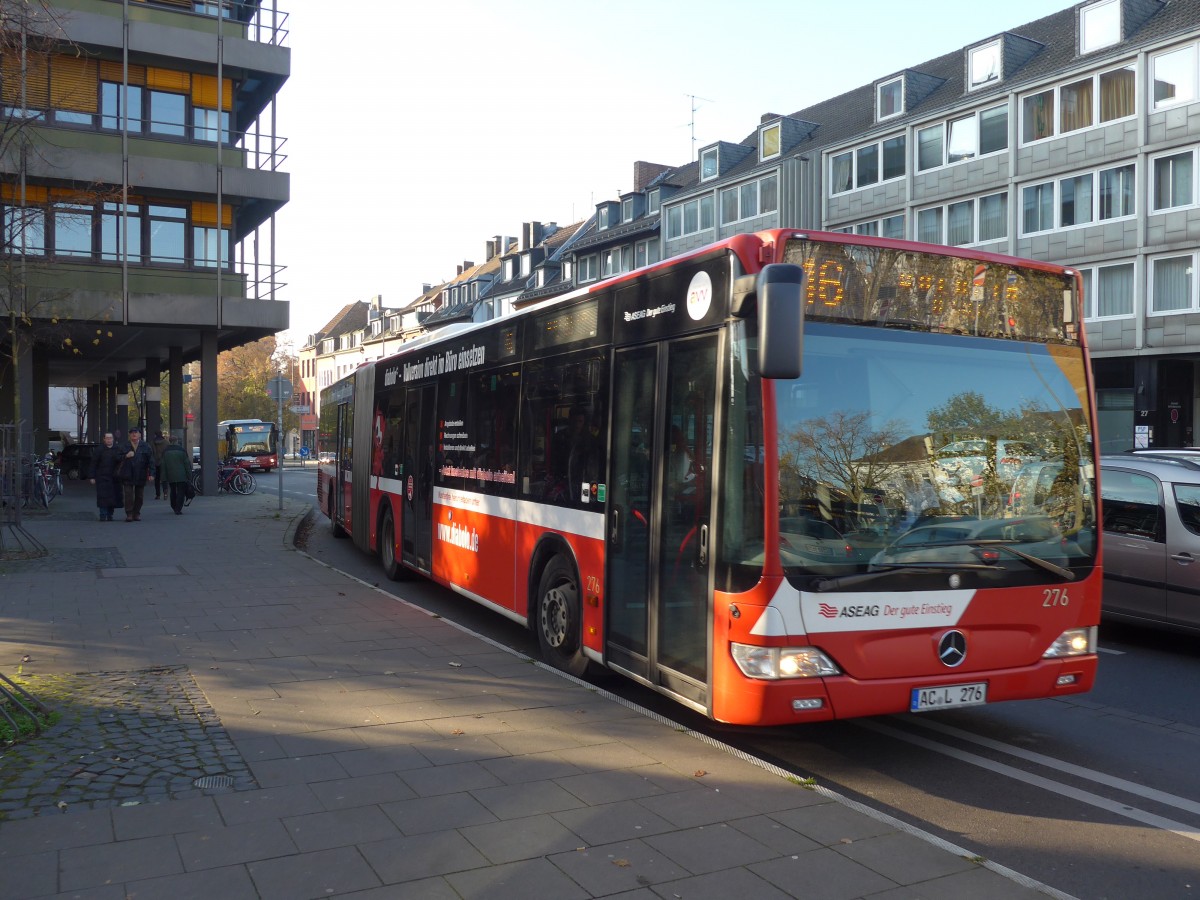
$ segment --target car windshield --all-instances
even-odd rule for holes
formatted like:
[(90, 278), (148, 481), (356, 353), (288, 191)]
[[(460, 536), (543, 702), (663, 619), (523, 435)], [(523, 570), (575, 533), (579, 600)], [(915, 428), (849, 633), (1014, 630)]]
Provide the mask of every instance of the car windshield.
[[(1018, 584), (1046, 578), (1046, 571), (1014, 554), (971, 544), (999, 542), (1063, 567), (1090, 568), (1096, 551), (1094, 473), (1090, 453), (1091, 425), (1085, 413), (1088, 390), (1082, 353), (1077, 347), (1018, 343), (1005, 340), (808, 322), (805, 328), (803, 375), (798, 380), (775, 382), (778, 421), (780, 546), (785, 574), (801, 587), (815, 577), (849, 575), (895, 565), (903, 589), (917, 589), (929, 574), (901, 571), (906, 562), (958, 566), (989, 584)], [(884, 590), (899, 583), (880, 578), (870, 588)]]

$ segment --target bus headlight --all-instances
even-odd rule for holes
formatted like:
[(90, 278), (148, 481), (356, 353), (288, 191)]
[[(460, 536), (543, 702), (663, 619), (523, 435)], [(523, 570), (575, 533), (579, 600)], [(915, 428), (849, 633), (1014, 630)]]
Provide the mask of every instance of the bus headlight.
[(1080, 656), (1095, 653), (1097, 644), (1097, 626), (1070, 629), (1062, 633), (1050, 646), (1044, 654), (1044, 658), (1059, 658)]
[(764, 647), (735, 643), (731, 645), (732, 656), (745, 676), (758, 679), (772, 679), (801, 678), (827, 676), (840, 674), (840, 670), (833, 661), (820, 650), (812, 647), (790, 648)]

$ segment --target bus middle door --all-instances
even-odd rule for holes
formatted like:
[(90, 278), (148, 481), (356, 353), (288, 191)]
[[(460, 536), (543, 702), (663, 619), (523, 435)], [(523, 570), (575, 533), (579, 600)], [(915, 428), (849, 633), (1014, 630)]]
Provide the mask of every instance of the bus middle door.
[(618, 351), (615, 356), (607, 536), (607, 658), (614, 665), (701, 706), (707, 706), (709, 676), (712, 590), (709, 513), (712, 495), (718, 337), (713, 335)]
[(435, 393), (433, 385), (409, 388), (406, 398), (404, 448), (404, 498), (402, 505), (401, 557), (404, 562), (427, 574), (431, 571), (433, 489), (437, 459), (435, 453), (436, 426)]

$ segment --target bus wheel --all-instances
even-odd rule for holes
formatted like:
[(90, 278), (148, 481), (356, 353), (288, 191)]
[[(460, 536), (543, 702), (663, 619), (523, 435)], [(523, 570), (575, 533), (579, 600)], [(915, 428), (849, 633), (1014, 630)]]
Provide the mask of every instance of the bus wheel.
[(391, 511), (385, 511), (383, 517), (379, 533), (379, 551), (383, 569), (386, 575), (390, 580), (397, 581), (404, 580), (407, 571), (400, 563), (396, 557), (395, 548), (395, 531), (393, 517)]
[(571, 566), (563, 556), (554, 556), (543, 572), (539, 583), (536, 614), (536, 628), (542, 656), (552, 666), (575, 676), (583, 676), (588, 664), (581, 647), (582, 625), (580, 594)]

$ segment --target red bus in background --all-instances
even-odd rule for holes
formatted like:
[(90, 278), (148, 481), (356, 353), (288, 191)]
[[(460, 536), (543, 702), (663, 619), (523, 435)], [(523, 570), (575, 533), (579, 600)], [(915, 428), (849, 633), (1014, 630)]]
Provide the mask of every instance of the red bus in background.
[[(962, 249), (846, 235), (779, 230), (741, 235), (486, 323), (445, 327), (331, 385), (321, 395), (319, 503), (335, 531), (378, 556), (390, 578), (423, 575), (534, 630), (545, 660), (570, 673), (607, 665), (717, 720), (740, 724), (776, 724), (957, 707), (1089, 691), (1095, 678), (1101, 580), (1092, 384), (1080, 315), (1080, 278), (1067, 268)], [(1008, 499), (1021, 472), (1020, 465), (1058, 463), (1058, 475), (1039, 505), (1010, 509)], [(1019, 459), (1005, 448), (1020, 440)]]

